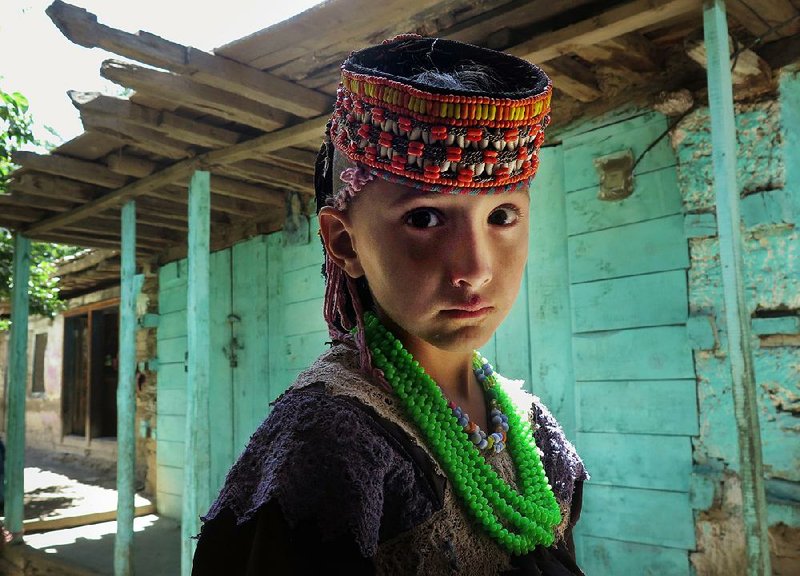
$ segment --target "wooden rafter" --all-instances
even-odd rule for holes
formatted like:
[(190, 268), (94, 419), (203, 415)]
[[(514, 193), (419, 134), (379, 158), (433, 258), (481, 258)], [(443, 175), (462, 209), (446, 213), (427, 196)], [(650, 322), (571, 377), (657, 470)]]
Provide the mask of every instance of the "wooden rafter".
[(555, 58), (578, 51), (582, 47), (606, 41), (673, 17), (690, 13), (695, 11), (699, 14), (702, 0), (635, 0), (610, 9), (598, 15), (554, 31), (539, 35), (519, 44), (506, 48), (507, 52), (537, 63), (546, 62)]
[(145, 32), (134, 34), (123, 32), (98, 23), (96, 16), (82, 9), (57, 0), (45, 11), (68, 39), (77, 44), (88, 47), (99, 47), (113, 53), (180, 74), (190, 76), (199, 83), (235, 92), (243, 97), (303, 118), (310, 118), (327, 112), (333, 105), (330, 97), (260, 70), (228, 59), (174, 43)]
[(289, 114), (229, 91), (197, 83), (186, 77), (114, 60), (105, 60), (101, 66), (101, 76), (125, 87), (158, 95), (200, 112), (269, 132), (292, 122), (293, 117)]
[(12, 154), (14, 162), (19, 164), (27, 170), (41, 172), (52, 175), (61, 176), (107, 188), (119, 188), (128, 183), (129, 179), (98, 164), (55, 154), (44, 155), (28, 151), (17, 151)]

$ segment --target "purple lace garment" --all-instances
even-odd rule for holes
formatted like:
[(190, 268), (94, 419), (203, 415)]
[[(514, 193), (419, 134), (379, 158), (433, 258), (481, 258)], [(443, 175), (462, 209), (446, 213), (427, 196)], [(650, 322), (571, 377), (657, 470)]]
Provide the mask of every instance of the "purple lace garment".
[[(388, 523), (394, 535), (426, 521), (441, 505), (441, 499), (409, 453), (386, 429), (379, 416), (353, 398), (329, 393), (323, 380), (296, 390), (291, 389), (275, 401), (272, 413), (252, 436), (246, 449), (231, 469), (222, 490), (203, 520), (206, 524), (225, 511), (230, 511), (239, 525), (254, 517), (260, 508), (276, 499), (290, 527), (312, 518), (330, 538), (353, 537), (364, 557), (373, 557)], [(544, 454), (543, 465), (562, 509), (569, 510), (576, 482), (589, 479), (583, 464), (551, 413), (534, 398), (532, 420), (537, 444)], [(342, 501), (349, 503), (343, 510)]]

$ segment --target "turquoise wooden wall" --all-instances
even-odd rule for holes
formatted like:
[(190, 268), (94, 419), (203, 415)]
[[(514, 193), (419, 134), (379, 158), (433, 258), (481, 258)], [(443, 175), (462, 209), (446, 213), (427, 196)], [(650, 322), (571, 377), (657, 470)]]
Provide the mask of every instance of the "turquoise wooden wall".
[[(321, 247), (315, 242), (298, 246), (284, 246), (281, 234), (257, 237), (211, 255), (211, 347), (210, 416), (212, 424), (211, 451), (212, 495), (216, 495), (229, 468), (246, 444), (251, 434), (268, 413), (270, 402), (286, 389), (298, 372), (322, 351), (327, 336), (321, 310), (323, 284), (320, 274)], [(161, 267), (160, 274), (158, 348), (159, 362), (157, 425), (157, 498), (159, 513), (180, 519), (185, 416), (186, 292), (187, 262), (183, 259)], [(231, 351), (236, 354), (235, 367), (231, 363)]]

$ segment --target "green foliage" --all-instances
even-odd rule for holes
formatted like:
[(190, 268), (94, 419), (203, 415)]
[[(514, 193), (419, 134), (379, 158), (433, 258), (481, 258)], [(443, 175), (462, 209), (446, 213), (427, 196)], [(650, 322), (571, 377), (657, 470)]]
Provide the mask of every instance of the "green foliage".
[[(6, 194), (9, 175), (16, 167), (11, 160), (12, 153), (26, 144), (36, 143), (31, 129), (33, 120), (28, 108), (28, 100), (19, 92), (7, 93), (0, 88), (0, 194)], [(64, 256), (76, 253), (79, 248), (45, 243), (32, 243), (31, 254), (31, 265), (29, 285), (30, 313), (52, 316), (63, 308), (63, 302), (59, 300), (56, 272), (54, 261)], [(0, 301), (9, 301), (13, 285), (13, 262), (14, 246), (13, 233), (0, 227)], [(8, 329), (8, 321), (0, 319), (0, 330)]]

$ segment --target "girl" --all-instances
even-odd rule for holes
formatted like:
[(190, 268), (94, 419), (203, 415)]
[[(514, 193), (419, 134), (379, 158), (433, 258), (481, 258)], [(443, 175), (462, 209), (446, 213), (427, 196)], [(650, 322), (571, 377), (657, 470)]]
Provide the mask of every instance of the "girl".
[(588, 476), (581, 461), (548, 410), (518, 383), (502, 378), (476, 350), (490, 339), (516, 299), (527, 256), (530, 202), (528, 188), (538, 166), (538, 152), (549, 117), (551, 83), (540, 69), (516, 57), (452, 41), (407, 35), (355, 52), (344, 62), (336, 105), (318, 161), (316, 182), (320, 232), (325, 250), (325, 314), (333, 344), (279, 399), (228, 476), (224, 488), (204, 519), (194, 562), (194, 574), (310, 574), (340, 568), (351, 574), (581, 574), (574, 557), (572, 529), (579, 517), (582, 483)]

